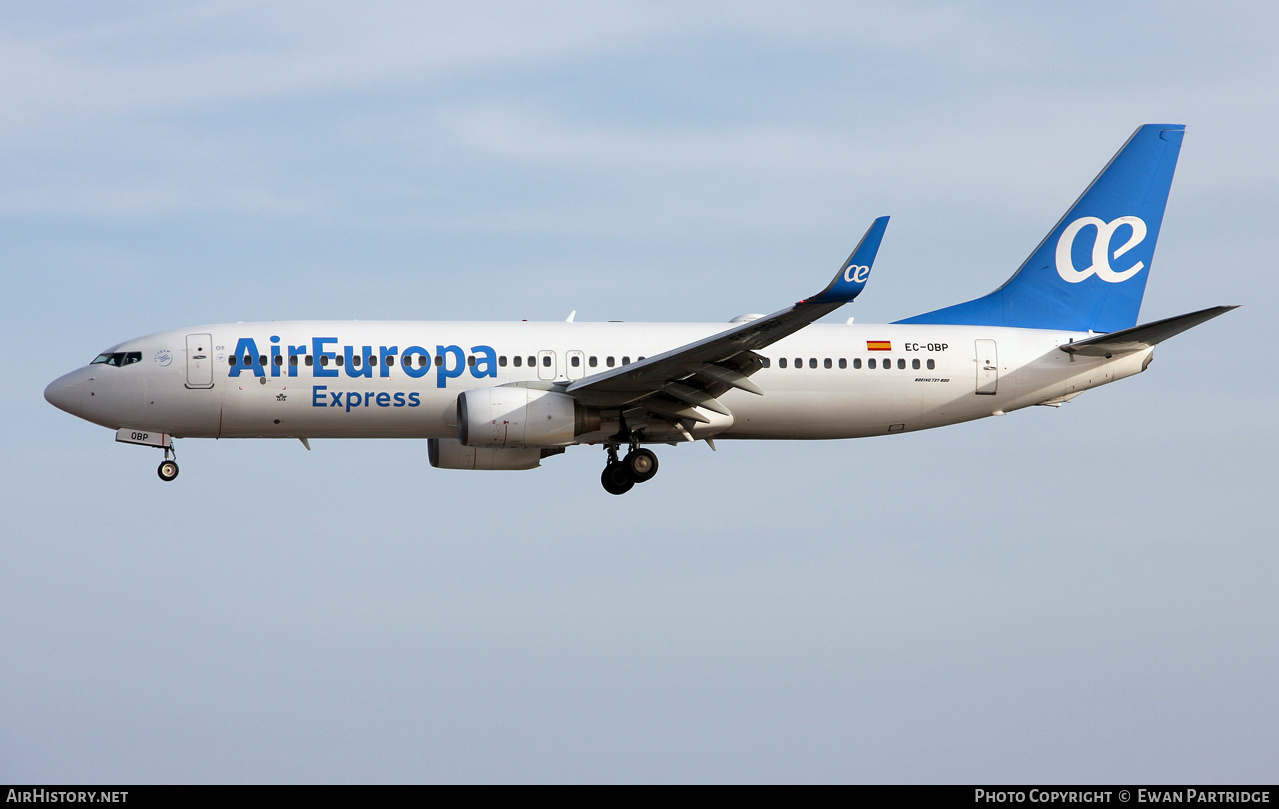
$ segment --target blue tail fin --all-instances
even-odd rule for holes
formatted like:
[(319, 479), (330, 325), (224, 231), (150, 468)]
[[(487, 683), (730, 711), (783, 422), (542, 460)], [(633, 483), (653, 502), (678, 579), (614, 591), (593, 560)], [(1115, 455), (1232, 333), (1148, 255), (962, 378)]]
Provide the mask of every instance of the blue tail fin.
[(904, 323), (982, 325), (1106, 332), (1129, 328), (1136, 323), (1185, 126), (1149, 124), (1140, 127), (1004, 286), (983, 297), (897, 322)]

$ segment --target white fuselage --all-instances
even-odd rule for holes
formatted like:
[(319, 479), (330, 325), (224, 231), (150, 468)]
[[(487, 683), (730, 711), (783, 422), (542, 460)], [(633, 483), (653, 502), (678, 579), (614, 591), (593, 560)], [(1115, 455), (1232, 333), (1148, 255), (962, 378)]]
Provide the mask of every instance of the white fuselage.
[[(523, 382), (547, 387), (672, 349), (725, 330), (725, 324), (409, 322), (302, 321), (213, 325), (159, 333), (124, 342), (108, 351), (139, 354), (141, 358), (124, 365), (92, 364), (57, 379), (46, 394), (57, 405), (101, 426), (162, 432), (177, 437), (242, 438), (457, 438), (456, 401), (462, 390)], [(719, 399), (733, 416), (704, 427), (695, 437), (763, 439), (820, 439), (851, 438), (927, 429), (1059, 400), (1144, 370), (1154, 349), (1149, 348), (1107, 358), (1070, 355), (1057, 347), (1088, 334), (968, 325), (813, 325), (758, 352), (769, 364), (751, 377), (764, 396), (733, 389)], [(602, 440), (603, 434), (581, 435), (581, 443)]]

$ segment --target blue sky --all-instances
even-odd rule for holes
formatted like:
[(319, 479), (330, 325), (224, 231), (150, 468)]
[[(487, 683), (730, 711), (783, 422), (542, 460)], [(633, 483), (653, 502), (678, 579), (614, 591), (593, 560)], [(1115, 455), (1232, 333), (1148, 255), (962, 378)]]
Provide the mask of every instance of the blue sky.
[[(767, 4), (74, 3), (0, 8), (0, 254), (7, 272), (0, 382), (6, 462), (1, 468), (0, 779), (13, 782), (432, 781), (1273, 782), (1279, 720), (1275, 528), (1276, 384), (1268, 368), (1277, 200), (1275, 11), (1268, 4)], [(423, 442), (181, 442), (182, 478), (161, 485), (154, 454), (49, 407), (39, 395), (47, 382), (126, 337), (199, 323), (299, 318), (442, 319), (711, 320), (775, 309), (821, 288), (875, 215), (893, 215), (871, 285), (846, 314), (886, 322), (977, 296), (1001, 284), (1139, 123), (1188, 125), (1142, 315), (1148, 320), (1227, 302), (1245, 307), (1161, 346), (1148, 373), (1069, 403), (937, 431), (856, 442), (734, 443), (665, 449), (659, 478), (619, 499), (598, 488), (602, 452), (583, 447), (528, 473), (465, 474), (430, 469)]]

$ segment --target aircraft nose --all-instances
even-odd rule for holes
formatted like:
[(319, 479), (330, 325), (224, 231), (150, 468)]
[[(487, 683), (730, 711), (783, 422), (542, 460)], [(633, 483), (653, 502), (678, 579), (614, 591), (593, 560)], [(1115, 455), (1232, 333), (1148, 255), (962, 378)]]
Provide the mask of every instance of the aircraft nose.
[(44, 398), (52, 405), (66, 412), (78, 415), (82, 391), (79, 372), (72, 372), (53, 381), (44, 389)]

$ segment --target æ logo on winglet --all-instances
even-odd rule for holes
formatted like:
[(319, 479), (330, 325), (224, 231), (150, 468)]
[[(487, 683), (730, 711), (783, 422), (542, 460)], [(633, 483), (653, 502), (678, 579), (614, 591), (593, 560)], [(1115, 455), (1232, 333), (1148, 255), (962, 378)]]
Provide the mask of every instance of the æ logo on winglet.
[(856, 283), (866, 283), (870, 270), (870, 266), (849, 264), (845, 270), (843, 275), (845, 282)]
[[(1124, 281), (1138, 273), (1145, 265), (1140, 261), (1123, 271), (1115, 271), (1110, 264), (1111, 258), (1117, 259), (1142, 242), (1148, 233), (1146, 223), (1137, 216), (1121, 216), (1108, 223), (1096, 217), (1086, 216), (1073, 221), (1063, 231), (1057, 244), (1055, 260), (1057, 272), (1062, 279), (1069, 283), (1079, 283), (1094, 275), (1110, 284)], [(1075, 240), (1082, 229), (1089, 226), (1097, 228), (1092, 252), (1092, 265), (1082, 270), (1076, 269), (1073, 262), (1072, 253)], [(1117, 230), (1124, 225), (1131, 227), (1131, 234), (1127, 242), (1110, 254), (1110, 244)]]

